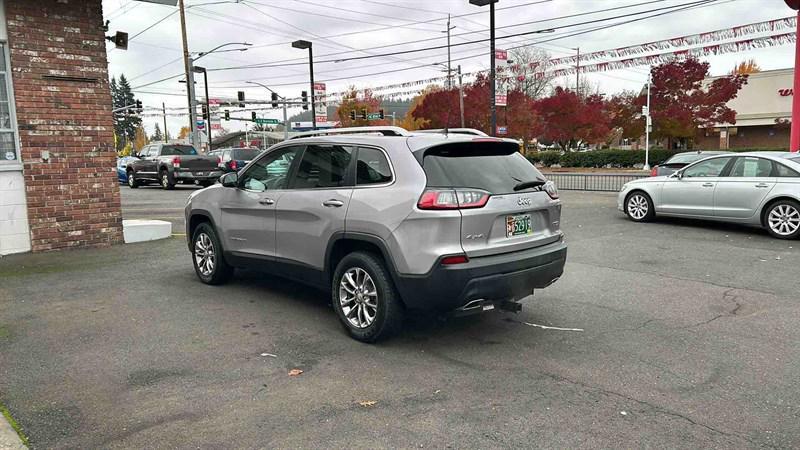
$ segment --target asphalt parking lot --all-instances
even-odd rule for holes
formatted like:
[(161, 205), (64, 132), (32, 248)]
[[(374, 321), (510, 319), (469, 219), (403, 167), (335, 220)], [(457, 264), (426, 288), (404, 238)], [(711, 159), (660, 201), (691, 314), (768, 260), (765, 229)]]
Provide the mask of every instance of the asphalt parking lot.
[[(219, 288), (202, 285), (195, 278), (183, 237), (107, 249), (13, 256), (0, 259), (0, 398), (37, 448), (195, 448), (383, 447), (716, 448), (797, 447), (800, 443), (800, 332), (798, 328), (800, 243), (774, 240), (760, 230), (676, 220), (634, 225), (616, 211), (615, 194), (564, 192), (563, 224), (570, 248), (564, 278), (526, 301), (520, 314), (495, 313), (445, 321), (417, 317), (408, 321), (404, 334), (379, 345), (364, 345), (347, 337), (322, 294), (294, 283), (253, 272), (241, 272), (233, 283)], [(189, 188), (166, 192), (155, 188), (123, 189), (124, 217), (171, 219), (176, 233), (183, 233), (182, 207)], [(299, 376), (287, 376), (295, 368), (305, 371)]]

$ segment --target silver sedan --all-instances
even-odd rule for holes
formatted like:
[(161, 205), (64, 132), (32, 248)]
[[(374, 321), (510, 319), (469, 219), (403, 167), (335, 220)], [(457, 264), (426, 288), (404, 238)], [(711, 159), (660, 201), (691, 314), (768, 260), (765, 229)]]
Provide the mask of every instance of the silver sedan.
[(623, 186), (618, 197), (618, 208), (635, 222), (648, 222), (657, 215), (694, 218), (730, 222), (764, 227), (772, 236), (782, 239), (795, 239), (800, 237), (800, 154), (780, 152), (754, 152), (748, 153), (717, 155), (697, 161), (670, 175), (647, 178), (631, 181)]

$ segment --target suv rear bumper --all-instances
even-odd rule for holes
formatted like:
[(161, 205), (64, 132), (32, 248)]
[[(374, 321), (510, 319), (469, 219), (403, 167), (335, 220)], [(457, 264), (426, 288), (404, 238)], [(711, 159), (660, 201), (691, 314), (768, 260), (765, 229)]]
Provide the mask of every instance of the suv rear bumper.
[(224, 174), (224, 172), (218, 169), (208, 170), (193, 170), (186, 169), (178, 171), (174, 171), (172, 175), (175, 180), (192, 180), (203, 181), (216, 180)]
[(548, 286), (562, 275), (566, 259), (567, 247), (565, 241), (561, 240), (554, 243), (532, 249), (486, 257), (474, 258), (467, 263), (449, 266), (437, 264), (428, 274), (419, 276), (397, 274), (395, 281), (406, 306), (411, 309), (445, 311), (456, 309), (473, 300), (482, 299), (492, 301), (499, 301), (524, 298), (532, 293), (534, 289)]

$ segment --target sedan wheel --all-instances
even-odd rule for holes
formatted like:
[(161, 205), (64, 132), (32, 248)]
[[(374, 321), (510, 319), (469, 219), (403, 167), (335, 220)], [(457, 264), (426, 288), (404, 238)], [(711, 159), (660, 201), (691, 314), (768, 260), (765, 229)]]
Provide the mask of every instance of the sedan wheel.
[(372, 324), (376, 318), (378, 305), (378, 294), (375, 284), (369, 274), (363, 269), (356, 267), (348, 270), (341, 279), (339, 287), (339, 300), (342, 311), (344, 315), (352, 326), (359, 328), (365, 328)]
[(627, 197), (625, 209), (627, 214), (632, 221), (641, 222), (651, 220), (654, 215), (654, 209), (650, 198), (645, 194), (641, 192), (635, 192)]
[(776, 237), (784, 239), (792, 239), (800, 236), (800, 206), (793, 202), (787, 201), (780, 201), (771, 207), (766, 217), (766, 224), (771, 234)]

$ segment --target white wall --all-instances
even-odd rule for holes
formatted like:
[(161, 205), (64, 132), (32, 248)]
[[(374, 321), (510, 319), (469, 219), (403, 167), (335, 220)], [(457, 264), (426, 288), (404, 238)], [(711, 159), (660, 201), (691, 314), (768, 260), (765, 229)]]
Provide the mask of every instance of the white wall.
[(24, 179), (21, 171), (0, 171), (0, 255), (30, 251), (31, 249), (25, 193)]

